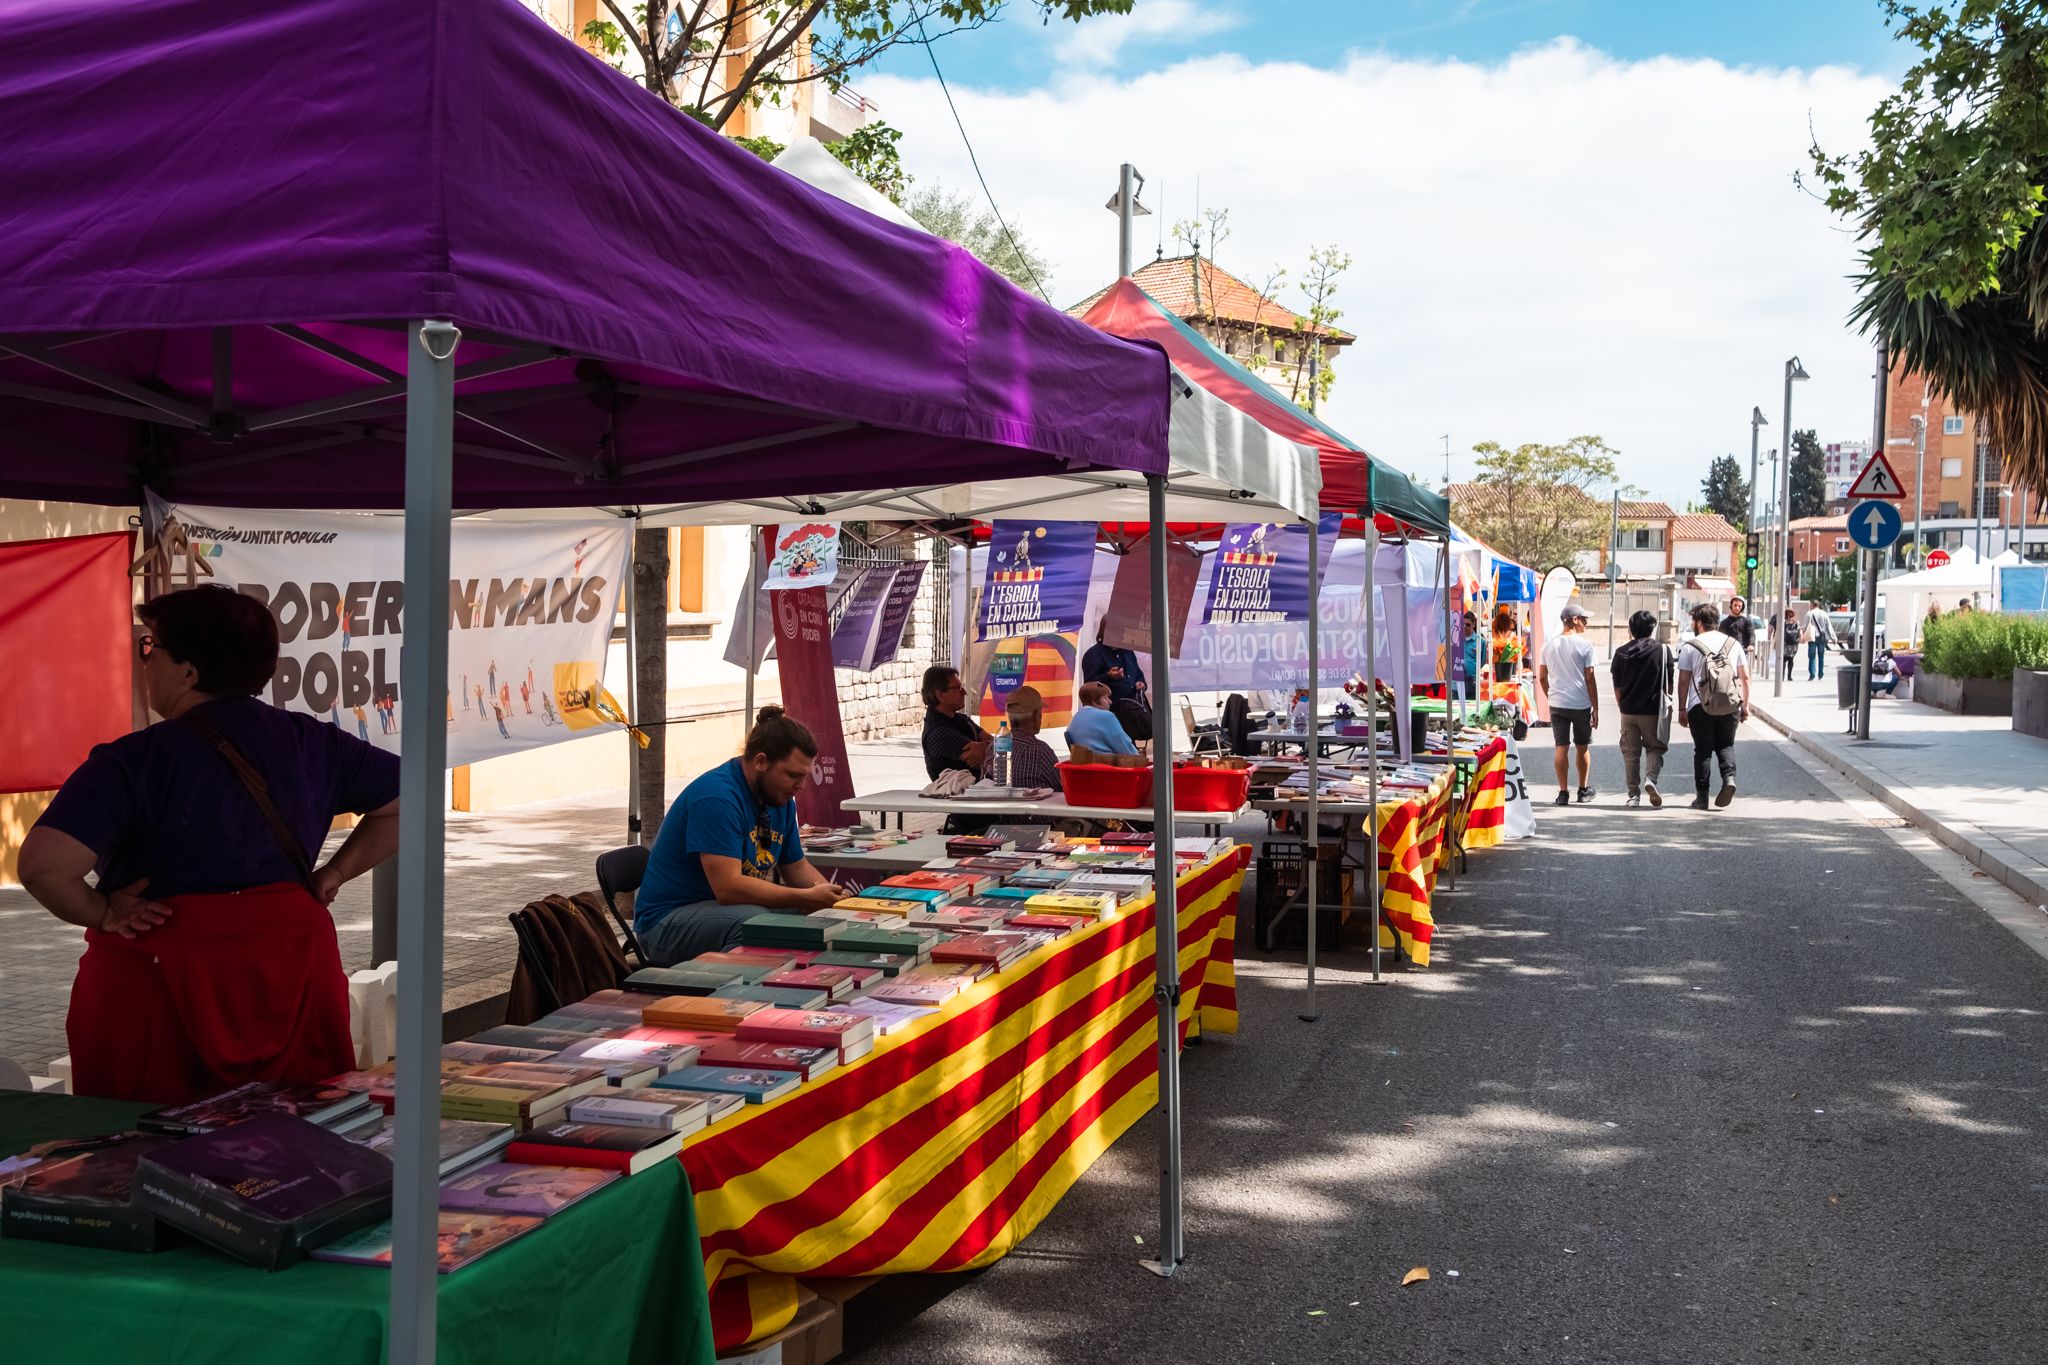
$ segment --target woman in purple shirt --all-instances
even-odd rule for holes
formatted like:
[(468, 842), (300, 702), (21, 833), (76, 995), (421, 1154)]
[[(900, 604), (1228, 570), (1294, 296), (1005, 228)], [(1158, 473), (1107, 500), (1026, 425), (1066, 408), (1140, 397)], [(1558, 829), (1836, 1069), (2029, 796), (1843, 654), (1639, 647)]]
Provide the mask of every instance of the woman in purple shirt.
[[(329, 906), (342, 884), (383, 860), (397, 847), (397, 758), (320, 719), (271, 706), (254, 695), (269, 684), (280, 652), (275, 622), (262, 602), (227, 588), (208, 586), (166, 594), (139, 607), (143, 688), (161, 722), (97, 747), (65, 783), (24, 842), (18, 863), (22, 884), (54, 915), (87, 931), (67, 1022), (77, 1093), (167, 1103), (194, 1099), (249, 1080), (313, 1082), (354, 1066), (346, 986)], [(334, 817), (345, 810), (365, 817), (328, 862), (312, 866)]]

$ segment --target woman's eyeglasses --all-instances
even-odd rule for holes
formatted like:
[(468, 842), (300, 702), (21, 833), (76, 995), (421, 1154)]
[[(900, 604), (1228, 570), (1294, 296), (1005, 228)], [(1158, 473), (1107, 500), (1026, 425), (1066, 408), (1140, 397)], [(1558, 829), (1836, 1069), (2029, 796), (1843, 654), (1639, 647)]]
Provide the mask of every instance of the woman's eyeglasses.
[(152, 634), (143, 634), (137, 640), (138, 657), (145, 661), (151, 657), (156, 648), (156, 642)]

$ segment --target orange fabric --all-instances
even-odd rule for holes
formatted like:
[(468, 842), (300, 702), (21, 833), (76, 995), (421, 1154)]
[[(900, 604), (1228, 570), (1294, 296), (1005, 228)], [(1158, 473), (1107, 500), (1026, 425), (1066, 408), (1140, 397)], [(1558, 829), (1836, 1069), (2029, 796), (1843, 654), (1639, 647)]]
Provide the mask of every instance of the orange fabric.
[(66, 1020), (76, 1094), (178, 1104), (256, 1079), (308, 1084), (354, 1067), (347, 985), (330, 913), (301, 886), (281, 883), (230, 894), (191, 894), (167, 899), (175, 913), (166, 923), (133, 940), (89, 929)]

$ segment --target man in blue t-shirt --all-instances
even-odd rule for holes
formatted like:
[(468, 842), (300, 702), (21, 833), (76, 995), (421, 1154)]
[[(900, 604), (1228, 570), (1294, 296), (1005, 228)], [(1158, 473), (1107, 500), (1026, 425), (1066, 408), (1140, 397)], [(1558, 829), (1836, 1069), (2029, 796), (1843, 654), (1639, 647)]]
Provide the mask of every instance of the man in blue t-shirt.
[(793, 796), (810, 777), (818, 746), (806, 728), (773, 706), (763, 707), (741, 755), (691, 781), (671, 807), (656, 838), (635, 904), (634, 928), (648, 961), (665, 966), (738, 943), (741, 923), (768, 911), (804, 913), (834, 904), (843, 893), (804, 858)]
[(1137, 752), (1135, 745), (1110, 709), (1111, 694), (1108, 686), (1100, 682), (1084, 682), (1077, 691), (1081, 703), (1064, 734), (1070, 750), (1077, 745), (1103, 753), (1135, 756)]

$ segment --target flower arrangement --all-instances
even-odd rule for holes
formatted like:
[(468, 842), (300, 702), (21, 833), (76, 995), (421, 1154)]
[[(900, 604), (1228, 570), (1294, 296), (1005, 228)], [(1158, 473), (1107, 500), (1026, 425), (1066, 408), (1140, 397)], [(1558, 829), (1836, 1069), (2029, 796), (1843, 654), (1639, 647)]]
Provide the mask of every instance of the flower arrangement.
[(1343, 686), (1343, 690), (1349, 695), (1363, 702), (1369, 691), (1376, 691), (1378, 706), (1391, 709), (1396, 705), (1395, 695), (1390, 687), (1383, 681), (1376, 679), (1369, 681), (1361, 675), (1355, 673)]

